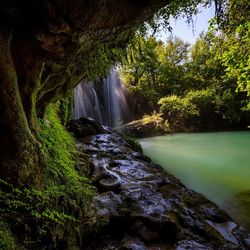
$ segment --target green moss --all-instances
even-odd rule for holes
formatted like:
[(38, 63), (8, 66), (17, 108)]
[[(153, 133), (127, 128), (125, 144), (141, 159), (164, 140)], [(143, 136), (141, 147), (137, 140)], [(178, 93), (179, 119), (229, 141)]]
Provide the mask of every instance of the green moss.
[(141, 146), (136, 140), (136, 138), (126, 135), (123, 135), (123, 136), (127, 143), (131, 146), (133, 150), (140, 152), (142, 152), (142, 150)]
[[(65, 233), (70, 230), (68, 236), (72, 235), (76, 238), (77, 233), (80, 229), (80, 222), (82, 214), (78, 206), (75, 197), (68, 197), (72, 204), (70, 205), (60, 201), (58, 195), (50, 189), (41, 190), (29, 189), (22, 187), (18, 188), (7, 182), (1, 179), (0, 180), (0, 204), (1, 202), (0, 211), (1, 217), (8, 222), (8, 226), (16, 233), (19, 238), (20, 244), (29, 249), (33, 246), (44, 246), (47, 244), (42, 241), (46, 239), (48, 246), (55, 245), (62, 239)], [(7, 231), (5, 229), (4, 233), (0, 233), (0, 234), (5, 235)]]
[[(48, 187), (54, 194), (59, 196), (63, 194), (67, 196), (75, 196), (80, 203), (79, 204), (80, 206), (85, 207), (87, 202), (93, 193), (93, 189), (89, 184), (88, 179), (84, 176), (80, 175), (76, 169), (76, 165), (77, 161), (80, 161), (80, 153), (76, 149), (76, 143), (74, 139), (65, 129), (61, 124), (60, 120), (57, 114), (59, 110), (59, 105), (58, 103), (55, 105), (51, 105), (47, 110), (44, 120), (41, 121), (41, 127), (42, 129), (39, 135), (39, 138), (42, 144), (44, 153), (46, 157), (46, 183)], [(88, 166), (89, 162), (85, 160), (86, 166), (86, 173)]]
[[(38, 137), (41, 144), (41, 150), (45, 157), (45, 167), (43, 171), (45, 174), (45, 182), (42, 189), (29, 189), (25, 187), (16, 187), (4, 180), (0, 179), (0, 221), (3, 220), (7, 222), (12, 231), (18, 235), (21, 245), (28, 249), (39, 249), (45, 247), (56, 248), (60, 241), (66, 242), (72, 249), (77, 247), (77, 239), (82, 232), (82, 221), (90, 200), (94, 194), (94, 190), (85, 174), (89, 172), (90, 162), (87, 156), (80, 153), (76, 150), (76, 144), (74, 139), (66, 130), (62, 125), (58, 116), (59, 108), (59, 103), (49, 107), (43, 120), (40, 120), (40, 131)], [(9, 230), (0, 231), (0, 242), (2, 237), (6, 237), (6, 241), (3, 241), (4, 246), (11, 243), (11, 234)], [(14, 248), (0, 248), (1, 249), (16, 249)]]
[(60, 105), (59, 106), (59, 116), (63, 126), (66, 126), (67, 124), (70, 120), (72, 115), (73, 105), (73, 93), (71, 93), (68, 97), (64, 99), (59, 101)]

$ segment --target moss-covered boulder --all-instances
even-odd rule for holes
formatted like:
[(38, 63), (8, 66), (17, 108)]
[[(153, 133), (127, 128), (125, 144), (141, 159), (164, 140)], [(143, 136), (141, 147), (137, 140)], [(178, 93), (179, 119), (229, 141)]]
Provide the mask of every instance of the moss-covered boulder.
[(146, 137), (163, 135), (171, 132), (168, 122), (163, 119), (161, 115), (162, 114), (153, 113), (155, 114), (144, 116), (142, 119), (136, 120), (126, 124), (120, 128), (119, 129), (123, 134), (131, 136), (138, 138)]

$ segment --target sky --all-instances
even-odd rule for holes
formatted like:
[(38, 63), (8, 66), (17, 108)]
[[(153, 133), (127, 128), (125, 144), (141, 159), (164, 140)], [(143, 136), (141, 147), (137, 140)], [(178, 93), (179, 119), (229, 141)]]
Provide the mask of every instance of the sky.
[[(212, 18), (214, 17), (215, 10), (213, 5), (211, 7), (206, 9), (202, 8), (199, 8), (199, 13), (195, 16), (193, 16), (193, 28), (191, 24), (186, 23), (186, 19), (184, 18), (176, 20), (172, 18), (170, 20), (170, 24), (173, 30), (172, 31), (173, 36), (177, 36), (181, 38), (185, 41), (187, 41), (192, 44), (194, 44), (195, 40), (199, 37), (199, 34), (203, 31), (207, 31), (209, 25), (208, 21)], [(165, 42), (167, 38), (168, 37), (172, 35), (170, 33), (166, 31), (162, 31), (157, 37)]]

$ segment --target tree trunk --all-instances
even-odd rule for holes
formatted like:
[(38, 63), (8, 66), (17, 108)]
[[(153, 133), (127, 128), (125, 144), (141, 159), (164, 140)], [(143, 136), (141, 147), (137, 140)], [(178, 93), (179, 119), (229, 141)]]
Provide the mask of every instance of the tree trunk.
[(10, 180), (13, 183), (27, 185), (40, 185), (42, 177), (39, 158), (41, 157), (41, 152), (39, 144), (31, 133), (23, 107), (19, 91), (17, 80), (17, 75), (13, 63), (11, 53), (11, 40), (12, 36), (11, 32), (0, 31), (0, 85), (1, 89), (0, 94), (0, 143), (1, 147), (0, 156), (0, 177)]

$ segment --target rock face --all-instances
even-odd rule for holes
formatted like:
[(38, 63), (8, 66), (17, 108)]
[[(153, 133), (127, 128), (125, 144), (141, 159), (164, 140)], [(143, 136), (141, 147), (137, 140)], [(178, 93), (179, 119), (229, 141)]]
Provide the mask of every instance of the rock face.
[(89, 119), (83, 117), (77, 120), (71, 120), (68, 127), (69, 131), (73, 131), (75, 136), (75, 137), (80, 138), (91, 135), (100, 134), (101, 134), (105, 131), (99, 123)]
[(105, 133), (79, 139), (78, 148), (91, 155), (94, 167), (92, 175), (93, 181), (97, 187), (98, 193), (94, 198), (85, 223), (85, 233), (83, 237), (83, 249), (91, 250), (95, 249), (104, 250), (118, 249), (125, 250), (159, 250), (176, 249), (180, 250), (187, 249), (207, 249), (250, 249), (250, 236), (242, 227), (238, 225), (223, 211), (214, 204), (201, 195), (186, 188), (179, 180), (167, 173), (159, 166), (155, 164), (140, 151), (135, 151), (128, 142), (118, 133), (106, 129)]
[[(0, 1), (0, 85), (1, 89), (0, 96), (0, 145), (5, 145), (0, 154), (0, 176), (14, 183), (31, 186), (43, 186), (43, 172), (44, 158), (39, 143), (36, 138), (36, 134), (39, 129), (39, 118), (43, 118), (46, 107), (51, 103), (65, 96), (83, 79), (99, 76), (108, 69), (115, 61), (116, 55), (112, 53), (112, 49), (125, 48), (130, 38), (141, 23), (149, 19), (162, 7), (167, 5), (170, 1), (160, 0), (76, 0), (72, 1), (58, 0), (30, 0), (24, 1), (14, 0)], [(109, 59), (102, 61), (103, 55)]]

